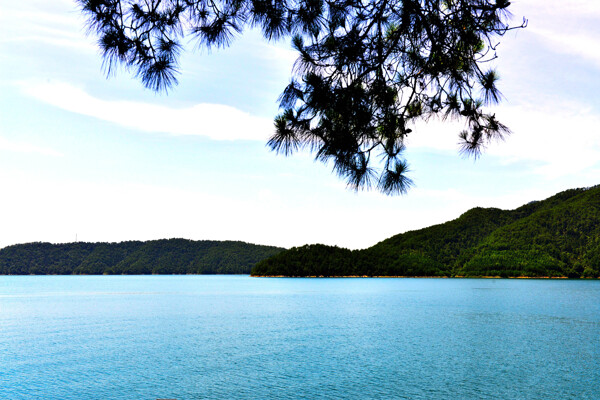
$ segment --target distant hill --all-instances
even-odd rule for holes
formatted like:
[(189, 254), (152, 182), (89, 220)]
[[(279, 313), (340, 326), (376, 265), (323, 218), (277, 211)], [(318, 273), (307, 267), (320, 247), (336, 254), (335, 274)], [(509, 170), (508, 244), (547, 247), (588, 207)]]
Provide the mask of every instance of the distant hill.
[(32, 243), (13, 245), (0, 249), (0, 274), (6, 275), (87, 274), (249, 274), (252, 267), (259, 261), (276, 254), (284, 249), (276, 247), (257, 245), (236, 241), (195, 241), (183, 239), (165, 239), (144, 242), (138, 241), (130, 241), (118, 243), (87, 243), (81, 242), (62, 244)]
[(321, 245), (309, 245), (284, 251), (258, 263), (251, 271), (254, 276), (430, 276), (573, 277), (600, 277), (600, 185), (589, 188), (567, 190), (542, 201), (533, 201), (514, 210), (502, 210), (495, 208), (475, 208), (468, 211), (455, 220), (426, 228), (397, 235), (383, 241), (368, 249), (351, 251), (337, 247)]

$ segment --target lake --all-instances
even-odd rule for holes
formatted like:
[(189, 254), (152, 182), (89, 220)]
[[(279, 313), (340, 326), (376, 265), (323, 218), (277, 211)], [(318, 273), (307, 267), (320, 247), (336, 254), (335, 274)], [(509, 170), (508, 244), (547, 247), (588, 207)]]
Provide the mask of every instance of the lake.
[(247, 276), (1, 276), (0, 281), (0, 399), (8, 399), (346, 399), (600, 399), (600, 281), (556, 280), (462, 279), (326, 279), (251, 278)]

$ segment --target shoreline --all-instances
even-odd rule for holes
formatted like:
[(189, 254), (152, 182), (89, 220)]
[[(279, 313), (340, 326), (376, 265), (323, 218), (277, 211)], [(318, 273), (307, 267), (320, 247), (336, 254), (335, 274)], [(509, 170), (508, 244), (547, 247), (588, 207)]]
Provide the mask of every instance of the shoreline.
[(549, 280), (553, 279), (574, 280), (600, 280), (600, 277), (587, 277), (571, 278), (564, 276), (513, 276), (509, 277), (493, 276), (403, 276), (381, 275), (372, 276), (370, 275), (349, 275), (329, 276), (319, 275), (303, 276), (281, 275), (255, 275), (243, 274), (0, 274), (0, 276), (68, 276), (136, 276), (247, 276), (253, 278), (312, 278), (316, 279), (321, 278), (350, 278), (354, 279), (367, 278), (376, 278), (429, 279), (530, 279)]
[(322, 276), (324, 275), (302, 276), (274, 275), (250, 275), (250, 277), (257, 278), (405, 278), (434, 279), (541, 279), (545, 280), (554, 279), (590, 280), (599, 280), (600, 278), (570, 278), (562, 276), (558, 277), (542, 276), (524, 276), (512, 277), (490, 276), (381, 276), (359, 275)]

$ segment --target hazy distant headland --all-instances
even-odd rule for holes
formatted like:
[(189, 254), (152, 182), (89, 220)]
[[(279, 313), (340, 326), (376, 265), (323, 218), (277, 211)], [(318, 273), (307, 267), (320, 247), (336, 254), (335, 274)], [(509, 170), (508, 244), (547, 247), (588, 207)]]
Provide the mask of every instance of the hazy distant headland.
[(598, 278), (600, 274), (600, 185), (589, 188), (567, 190), (542, 201), (533, 201), (514, 210), (502, 210), (495, 208), (473, 208), (456, 219), (446, 223), (397, 235), (364, 250), (352, 250), (318, 244), (292, 248), (260, 262), (252, 269), (252, 276), (322, 276), (326, 277), (347, 276), (418, 276), (441, 277), (545, 277)]
[(252, 267), (259, 261), (275, 254), (285, 249), (277, 247), (257, 245), (236, 241), (195, 241), (183, 239), (164, 239), (149, 241), (130, 241), (118, 243), (89, 243), (81, 242), (61, 244), (39, 243), (18, 244), (0, 249), (0, 274), (9, 275), (30, 275), (109, 274), (249, 274)]

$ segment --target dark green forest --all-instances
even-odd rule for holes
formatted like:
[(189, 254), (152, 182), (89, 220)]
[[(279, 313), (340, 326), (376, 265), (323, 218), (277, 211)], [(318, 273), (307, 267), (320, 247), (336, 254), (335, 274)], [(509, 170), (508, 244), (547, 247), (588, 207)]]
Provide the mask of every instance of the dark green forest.
[(253, 276), (429, 276), (462, 277), (496, 276), (503, 277), (549, 277), (600, 278), (600, 184), (593, 187), (567, 190), (542, 201), (533, 201), (514, 210), (503, 210), (495, 208), (475, 208), (466, 212), (457, 219), (438, 225), (397, 235), (364, 250), (351, 250), (318, 244), (293, 248), (275, 255), (258, 263), (252, 270)]
[(195, 241), (183, 239), (164, 239), (144, 242), (140, 241), (130, 241), (118, 243), (87, 243), (81, 242), (61, 244), (41, 243), (32, 243), (13, 245), (0, 249), (0, 275), (32, 275), (109, 274), (249, 274), (252, 268), (258, 261), (274, 255), (284, 249), (278, 247), (255, 245), (237, 241)]

